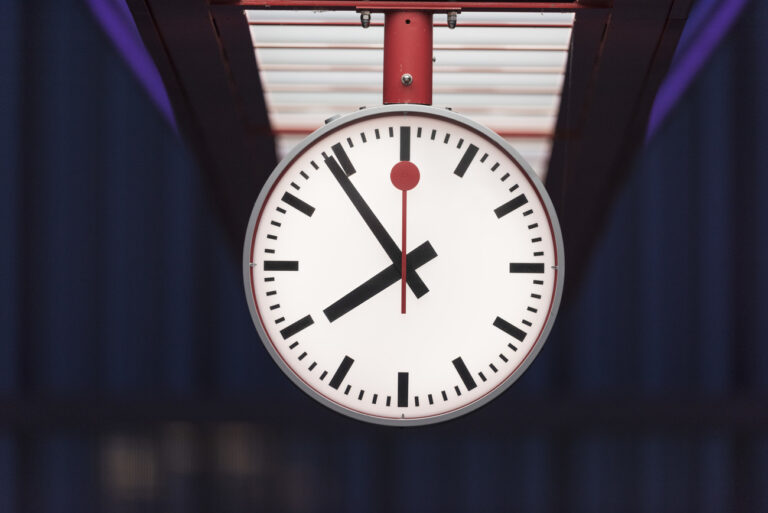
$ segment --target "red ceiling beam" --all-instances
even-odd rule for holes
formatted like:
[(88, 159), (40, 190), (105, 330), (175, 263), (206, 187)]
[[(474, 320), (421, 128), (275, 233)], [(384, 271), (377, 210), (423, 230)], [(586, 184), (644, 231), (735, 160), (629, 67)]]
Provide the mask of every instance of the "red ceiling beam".
[(372, 0), (363, 2), (351, 0), (212, 0), (212, 4), (233, 6), (246, 9), (297, 10), (340, 10), (382, 12), (399, 11), (460, 12), (464, 11), (549, 12), (569, 12), (584, 9), (602, 8), (602, 6), (588, 5), (576, 1), (546, 2), (523, 1), (517, 2), (505, 2), (459, 1), (449, 2), (427, 1), (388, 1)]
[[(574, 25), (569, 22), (556, 23), (516, 22), (462, 22), (460, 19), (458, 24), (463, 28), (550, 28), (561, 29), (570, 28)], [(286, 20), (256, 20), (247, 22), (252, 26), (308, 26), (331, 27), (361, 27), (360, 21), (308, 21)], [(384, 27), (384, 22), (371, 22), (370, 27)], [(448, 27), (448, 24), (444, 22), (436, 22), (433, 27)]]
[[(543, 52), (568, 52), (568, 45), (481, 45), (459, 44), (438, 44), (433, 46), (434, 50), (457, 51), (492, 51)], [(254, 48), (261, 49), (287, 49), (320, 50), (338, 49), (349, 50), (380, 50), (385, 48), (385, 45), (374, 43), (363, 44), (349, 43), (299, 43), (278, 42), (274, 43), (258, 43), (253, 45)]]
[[(493, 131), (502, 137), (517, 138), (546, 139), (553, 136), (552, 131), (538, 130), (513, 130), (497, 129)], [(295, 126), (295, 127), (285, 126), (287, 127), (271, 127), (271, 134), (277, 136), (305, 136), (314, 132), (318, 127), (314, 126), (308, 127)]]
[[(565, 72), (560, 67), (534, 66), (501, 66), (497, 67), (481, 66), (466, 66), (436, 65), (432, 68), (434, 73), (479, 73), (532, 74), (561, 75)], [(308, 71), (339, 72), (382, 72), (383, 65), (334, 65), (312, 64), (262, 64), (259, 69), (263, 72), (304, 72)]]

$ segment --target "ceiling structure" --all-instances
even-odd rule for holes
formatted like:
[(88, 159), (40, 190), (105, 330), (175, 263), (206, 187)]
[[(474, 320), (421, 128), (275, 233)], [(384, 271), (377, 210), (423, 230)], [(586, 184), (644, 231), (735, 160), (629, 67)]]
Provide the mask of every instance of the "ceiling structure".
[[(567, 294), (575, 290), (588, 265), (590, 252), (605, 222), (615, 193), (626, 177), (633, 152), (641, 143), (654, 96), (668, 67), (688, 15), (691, 0), (586, 0), (571, 2), (418, 2), (263, 0), (127, 0), (137, 27), (162, 76), (179, 128), (200, 160), (235, 254), (239, 256), (246, 225), (254, 200), (280, 155), (332, 115), (381, 104), (382, 20), (381, 9), (405, 7), (460, 11), (456, 30), (445, 27), (445, 14), (435, 14), (434, 105), (461, 112), (502, 134), (528, 159), (545, 182), (560, 217), (568, 263)], [(356, 12), (362, 6), (374, 12), (372, 26), (363, 30)], [(333, 11), (316, 12), (322, 6)]]
[[(433, 105), (464, 114), (485, 125), (506, 138), (534, 168), (540, 176), (545, 176), (558, 112), (573, 22), (574, 13), (496, 13), (468, 12), (460, 15), (457, 29), (449, 29), (444, 16), (435, 15)], [(349, 11), (253, 11), (246, 12), (270, 121), (280, 159), (303, 138), (319, 127), (331, 116), (381, 104), (382, 94), (383, 30), (384, 14), (374, 12), (369, 29), (361, 29), (359, 14)]]

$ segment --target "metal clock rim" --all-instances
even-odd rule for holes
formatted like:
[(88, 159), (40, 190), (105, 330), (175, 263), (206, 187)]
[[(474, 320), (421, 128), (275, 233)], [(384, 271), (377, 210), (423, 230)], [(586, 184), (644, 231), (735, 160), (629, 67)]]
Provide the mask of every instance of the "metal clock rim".
[[(246, 230), (243, 254), (243, 275), (246, 298), (253, 323), (264, 347), (281, 370), (297, 387), (314, 400), (336, 412), (356, 420), (372, 424), (403, 427), (431, 425), (455, 419), (485, 406), (503, 393), (522, 376), (536, 358), (546, 342), (555, 322), (562, 297), (564, 280), (564, 255), (562, 233), (554, 206), (541, 181), (531, 167), (509, 143), (490, 129), (464, 116), (451, 111), (429, 106), (409, 104), (394, 104), (368, 108), (341, 116), (312, 133), (295, 146), (278, 164), (264, 183), (255, 203)], [(411, 113), (445, 119), (462, 125), (486, 137), (511, 156), (532, 184), (547, 211), (556, 246), (557, 278), (549, 316), (531, 352), (502, 383), (479, 399), (455, 410), (440, 415), (411, 419), (383, 418), (349, 409), (324, 396), (301, 379), (278, 354), (265, 330), (257, 310), (251, 284), (251, 247), (253, 234), (263, 206), (274, 185), (289, 165), (317, 140), (347, 125), (363, 119), (377, 117), (394, 113)]]

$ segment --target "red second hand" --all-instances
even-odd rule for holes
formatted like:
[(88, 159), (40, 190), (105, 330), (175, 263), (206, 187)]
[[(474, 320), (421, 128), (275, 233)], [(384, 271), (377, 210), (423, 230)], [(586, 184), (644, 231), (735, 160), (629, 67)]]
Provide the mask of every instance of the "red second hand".
[(399, 161), (392, 169), (390, 177), (393, 184), (396, 188), (402, 191), (402, 229), (401, 258), (401, 313), (406, 314), (406, 281), (407, 259), (406, 239), (407, 227), (407, 191), (414, 188), (418, 183), (420, 179), (420, 174), (416, 165), (409, 161)]

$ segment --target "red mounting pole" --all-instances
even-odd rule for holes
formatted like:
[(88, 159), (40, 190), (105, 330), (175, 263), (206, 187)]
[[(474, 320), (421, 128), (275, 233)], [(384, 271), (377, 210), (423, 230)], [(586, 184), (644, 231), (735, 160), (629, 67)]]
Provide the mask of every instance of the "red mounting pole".
[(432, 105), (433, 33), (432, 13), (420, 11), (390, 11), (385, 14), (384, 34), (383, 91), (383, 104), (399, 103)]

